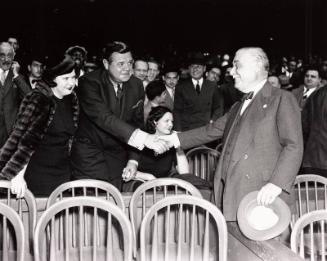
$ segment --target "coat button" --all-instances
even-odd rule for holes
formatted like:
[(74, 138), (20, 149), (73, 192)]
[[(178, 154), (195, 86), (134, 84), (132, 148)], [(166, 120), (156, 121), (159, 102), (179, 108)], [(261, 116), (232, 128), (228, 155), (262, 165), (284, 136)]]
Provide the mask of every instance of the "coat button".
[(247, 174), (245, 175), (247, 179), (250, 179), (250, 176)]
[(247, 158), (248, 160), (248, 155), (246, 153), (244, 156), (245, 161)]

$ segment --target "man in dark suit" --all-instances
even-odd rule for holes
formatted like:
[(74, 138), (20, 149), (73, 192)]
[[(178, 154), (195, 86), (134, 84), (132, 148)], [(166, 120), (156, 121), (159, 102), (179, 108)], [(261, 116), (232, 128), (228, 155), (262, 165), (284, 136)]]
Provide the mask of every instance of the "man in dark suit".
[(165, 149), (165, 143), (160, 141), (154, 143), (154, 137), (147, 135), (137, 128), (143, 126), (143, 111), (144, 89), (141, 81), (133, 76), (131, 78), (133, 62), (132, 55), (127, 45), (121, 42), (114, 42), (109, 44), (104, 48), (103, 59), (103, 68), (92, 72), (80, 78), (79, 86), (77, 92), (80, 101), (81, 109), (81, 113), (79, 125), (72, 148), (72, 155), (73, 175), (74, 179), (91, 178), (108, 181), (120, 188), (122, 172), (127, 163), (127, 168), (132, 174), (136, 171), (138, 155), (137, 149), (141, 149), (145, 146), (156, 149)]
[(174, 102), (174, 129), (178, 131), (183, 131), (203, 126), (223, 115), (223, 99), (216, 84), (203, 78), (203, 76), (206, 70), (205, 59), (202, 53), (195, 53), (192, 57), (189, 63), (189, 69), (191, 78), (182, 82), (176, 86)]
[(24, 77), (19, 73), (20, 65), (14, 60), (15, 54), (13, 47), (7, 42), (2, 42), (0, 45), (0, 148), (3, 146), (9, 135), (12, 129), (14, 123), (16, 119), (17, 113), (22, 99), (30, 90), (28, 84), (24, 81)]
[(302, 111), (303, 136), (304, 138), (304, 152), (301, 173), (306, 174), (318, 174), (327, 177), (327, 122), (326, 118), (327, 112), (327, 87), (325, 86), (316, 91), (315, 90), (315, 94), (310, 96), (307, 101)]
[(166, 65), (163, 71), (164, 71), (164, 75), (162, 77), (164, 83), (166, 88), (166, 94), (164, 102), (161, 105), (166, 107), (173, 111), (174, 105), (175, 90), (176, 86), (177, 85), (179, 80), (178, 68), (170, 65)]
[(299, 86), (298, 88), (292, 90), (292, 92), (295, 96), (301, 108), (305, 106), (306, 101), (310, 96), (314, 94), (316, 90), (320, 87), (321, 81), (321, 77), (319, 68), (316, 66), (308, 66), (305, 71), (304, 78), (304, 84)]
[(238, 50), (234, 59), (231, 74), (235, 81), (235, 87), (246, 94), (242, 102), (235, 103), (229, 112), (212, 124), (182, 133), (167, 136), (167, 140), (176, 147), (180, 145), (184, 149), (200, 145), (214, 140), (223, 136), (223, 148), (215, 174), (214, 185), (215, 200), (217, 205), (222, 205), (224, 215), (227, 221), (235, 221), (238, 207), (243, 197), (252, 191), (259, 191), (257, 200), (260, 204), (267, 205), (272, 203), (279, 194), (288, 204), (292, 203), (290, 192), (301, 163), (303, 148), (301, 125), (301, 116), (299, 107), (293, 95), (286, 91), (272, 87), (267, 81), (269, 66), (269, 61), (264, 51), (260, 48), (251, 47)]

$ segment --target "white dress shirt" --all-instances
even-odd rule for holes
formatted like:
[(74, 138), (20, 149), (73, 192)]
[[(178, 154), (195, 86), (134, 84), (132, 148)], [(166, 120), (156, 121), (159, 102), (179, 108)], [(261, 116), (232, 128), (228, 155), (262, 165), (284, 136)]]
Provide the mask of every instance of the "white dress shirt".
[(245, 110), (249, 105), (252, 101), (257, 93), (262, 89), (267, 80), (268, 79), (264, 79), (252, 88), (251, 89), (250, 91), (253, 91), (253, 95), (252, 99), (248, 99), (244, 101), (240, 112), (240, 115), (242, 115)]

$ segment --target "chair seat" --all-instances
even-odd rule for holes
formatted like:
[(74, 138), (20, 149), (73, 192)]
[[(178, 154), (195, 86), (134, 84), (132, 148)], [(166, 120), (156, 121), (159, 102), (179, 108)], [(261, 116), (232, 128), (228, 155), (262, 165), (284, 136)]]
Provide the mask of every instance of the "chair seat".
[[(164, 261), (165, 259), (164, 252), (165, 254), (165, 244), (164, 243), (160, 244), (159, 243), (158, 251), (158, 255), (156, 260), (151, 260), (151, 255), (152, 247), (151, 245), (147, 245), (146, 249), (147, 249), (146, 255), (147, 261)], [(188, 243), (184, 243), (183, 245), (182, 243), (181, 254), (182, 252), (181, 257), (182, 255), (181, 261), (186, 261), (190, 260), (190, 255), (191, 251)], [(172, 261), (176, 260), (177, 254), (177, 244), (172, 242), (169, 246), (169, 256), (168, 260)], [(194, 260), (198, 261), (202, 261), (202, 249), (200, 245), (196, 245), (194, 251)], [(210, 249), (210, 253), (209, 260), (207, 261), (213, 261), (218, 260), (217, 256), (218, 256), (217, 250), (214, 248), (215, 249)], [(140, 261), (140, 258), (136, 259)]]

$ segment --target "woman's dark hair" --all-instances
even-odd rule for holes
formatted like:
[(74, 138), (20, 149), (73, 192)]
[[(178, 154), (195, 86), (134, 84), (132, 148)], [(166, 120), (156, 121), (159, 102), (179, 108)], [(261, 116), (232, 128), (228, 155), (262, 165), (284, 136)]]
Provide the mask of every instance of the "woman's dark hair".
[(156, 130), (156, 125), (155, 123), (163, 117), (165, 113), (170, 112), (168, 113), (172, 113), (172, 112), (169, 108), (162, 106), (158, 106), (152, 108), (148, 116), (145, 126), (146, 131), (151, 134), (154, 134)]
[(70, 56), (66, 55), (65, 54), (64, 59), (63, 59), (59, 62), (54, 63), (54, 65), (52, 66), (44, 72), (43, 79), (48, 85), (50, 88), (56, 87), (57, 84), (54, 81), (54, 79), (58, 76), (70, 73), (75, 69), (76, 65), (74, 61)]

